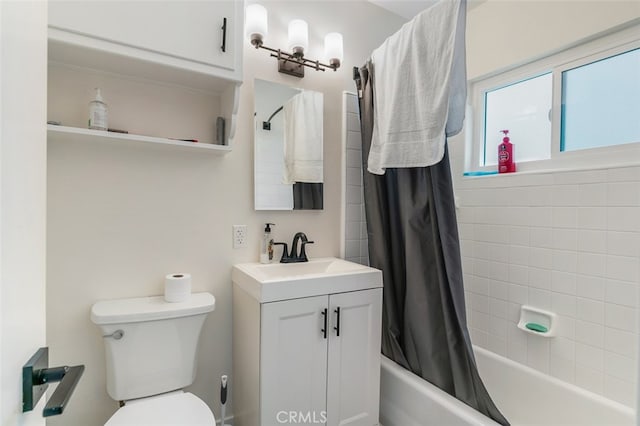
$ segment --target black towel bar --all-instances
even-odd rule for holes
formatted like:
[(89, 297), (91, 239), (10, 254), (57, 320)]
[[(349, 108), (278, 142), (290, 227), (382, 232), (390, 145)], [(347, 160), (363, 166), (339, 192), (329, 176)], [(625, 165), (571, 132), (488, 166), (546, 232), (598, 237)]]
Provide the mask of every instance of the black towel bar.
[(22, 368), (23, 376), (23, 412), (31, 411), (35, 406), (46, 390), (49, 383), (60, 382), (55, 390), (47, 402), (43, 411), (43, 416), (47, 417), (62, 414), (77, 384), (85, 369), (85, 365), (56, 367), (48, 368), (48, 348), (44, 347), (39, 349), (27, 362)]

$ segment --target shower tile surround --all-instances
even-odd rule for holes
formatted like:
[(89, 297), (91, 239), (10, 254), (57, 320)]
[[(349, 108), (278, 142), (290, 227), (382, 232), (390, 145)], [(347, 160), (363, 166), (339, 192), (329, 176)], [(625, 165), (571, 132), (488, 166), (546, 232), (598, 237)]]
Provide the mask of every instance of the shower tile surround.
[[(456, 193), (460, 203), (457, 213), (462, 255), (468, 325), (473, 343), (562, 380), (630, 406), (635, 405), (638, 332), (637, 315), (640, 282), (640, 166), (582, 171), (508, 175), (473, 178), (461, 178), (456, 175), (456, 165), (464, 153), (458, 139), (450, 142)], [(367, 264), (367, 239), (362, 192), (361, 165), (350, 157), (361, 158), (357, 96), (345, 92), (346, 189), (345, 206), (345, 258)], [(528, 334), (516, 328), (523, 303), (558, 313), (557, 337), (547, 338)]]
[[(573, 172), (561, 172), (458, 179), (456, 192), (460, 200), (458, 215), (469, 330), (475, 344), (556, 377), (630, 406), (635, 402), (638, 334), (637, 315), (640, 278), (640, 166)], [(516, 328), (521, 304), (529, 304), (558, 314), (559, 324), (556, 338), (547, 338), (527, 334)]]
[(345, 182), (346, 180), (344, 223), (345, 230), (344, 237), (344, 259), (365, 265), (369, 265), (368, 252), (368, 241), (364, 206), (362, 176), (362, 158), (360, 125), (358, 100), (355, 94), (343, 92), (343, 109), (345, 113), (343, 117), (343, 137), (345, 141), (346, 152), (345, 159)]

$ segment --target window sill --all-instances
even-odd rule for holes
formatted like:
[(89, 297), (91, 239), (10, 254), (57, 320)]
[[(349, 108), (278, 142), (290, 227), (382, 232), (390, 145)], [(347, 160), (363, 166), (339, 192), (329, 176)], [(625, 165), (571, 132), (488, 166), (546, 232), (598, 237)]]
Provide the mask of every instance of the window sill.
[[(476, 176), (463, 176), (463, 180), (484, 179), (489, 179), (498, 177), (564, 173), (592, 171), (640, 166), (640, 143), (615, 146), (562, 153), (555, 158), (517, 163), (518, 171), (513, 173), (491, 174)], [(488, 166), (471, 171), (484, 172), (495, 171), (497, 166)]]

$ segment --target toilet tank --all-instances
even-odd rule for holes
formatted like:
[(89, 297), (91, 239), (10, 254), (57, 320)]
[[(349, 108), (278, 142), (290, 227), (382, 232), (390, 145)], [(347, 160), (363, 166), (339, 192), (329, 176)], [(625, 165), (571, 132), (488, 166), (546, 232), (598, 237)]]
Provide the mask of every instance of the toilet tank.
[(165, 302), (164, 297), (160, 296), (101, 301), (94, 304), (91, 311), (91, 320), (101, 328), (106, 352), (106, 377), (108, 394), (115, 400), (127, 400), (149, 396), (183, 388), (193, 383), (196, 372), (198, 343), (203, 323), (208, 312), (214, 311), (215, 297), (208, 293), (193, 293), (187, 302), (171, 303)]

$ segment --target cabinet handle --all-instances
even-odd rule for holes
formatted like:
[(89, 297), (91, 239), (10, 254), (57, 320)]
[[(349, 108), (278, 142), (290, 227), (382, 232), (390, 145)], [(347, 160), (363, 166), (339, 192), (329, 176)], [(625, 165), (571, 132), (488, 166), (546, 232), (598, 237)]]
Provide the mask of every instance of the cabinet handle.
[(337, 326), (333, 327), (336, 332), (336, 336), (339, 337), (340, 335), (340, 307), (338, 307), (333, 311), (337, 314), (336, 319), (336, 325)]
[(323, 334), (323, 338), (326, 339), (327, 337), (327, 308), (325, 308), (321, 313), (321, 314), (323, 317), (323, 327), (321, 330), (321, 331)]
[(222, 30), (222, 43), (221, 48), (222, 52), (226, 52), (226, 39), (227, 21), (227, 17), (223, 18), (223, 24), (221, 28)]

